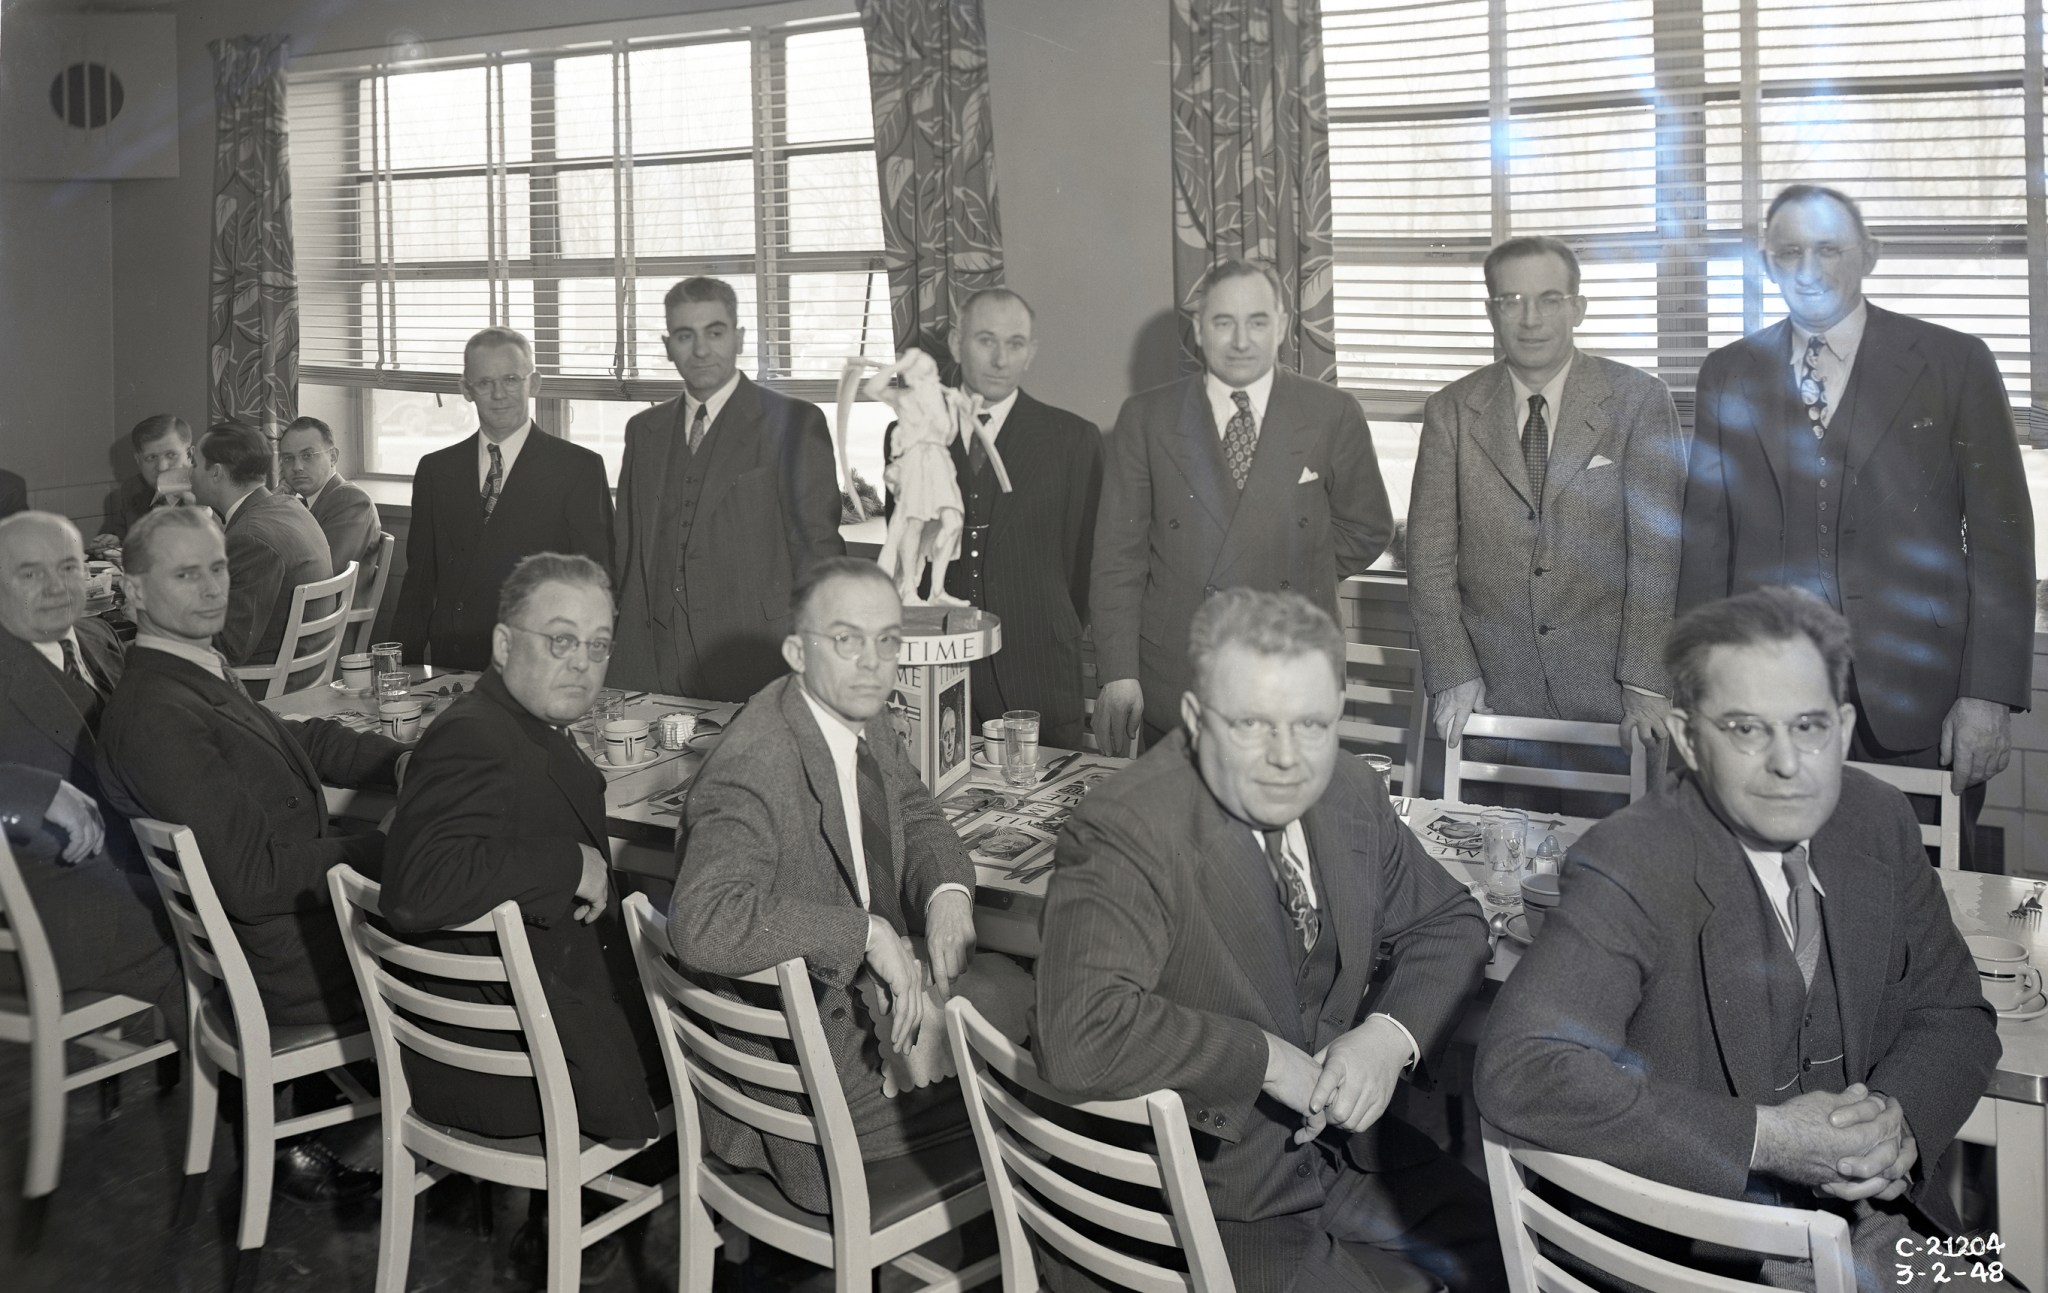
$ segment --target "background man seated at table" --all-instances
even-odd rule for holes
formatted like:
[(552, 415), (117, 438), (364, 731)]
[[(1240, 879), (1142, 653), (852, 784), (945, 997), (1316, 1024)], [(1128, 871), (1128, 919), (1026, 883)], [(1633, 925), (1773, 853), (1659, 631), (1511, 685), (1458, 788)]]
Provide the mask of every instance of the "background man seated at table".
[[(161, 905), (126, 822), (109, 811), (94, 763), (105, 698), (123, 676), (121, 644), (103, 621), (86, 615), (82, 536), (69, 519), (47, 512), (23, 512), (0, 521), (0, 827), (6, 830), (27, 890), (47, 933), (64, 990), (118, 992), (157, 1005), (167, 1029), (182, 1042), (185, 1018), (178, 965)], [(0, 987), (19, 988), (14, 957), (0, 958)]]
[[(123, 676), (107, 705), (98, 750), (98, 773), (116, 810), (191, 827), (220, 901), (235, 927), (272, 1026), (344, 1024), (361, 1017), (362, 1007), (328, 902), (325, 873), (338, 862), (378, 876), (385, 843), (382, 833), (340, 834), (328, 817), (322, 786), (396, 786), (409, 753), (396, 742), (327, 720), (284, 721), (252, 700), (212, 645), (230, 605), (228, 556), (221, 528), (206, 510), (178, 508), (154, 511), (129, 530), (123, 583), (139, 630)], [(358, 1144), (361, 1126), (293, 1140), (279, 1150), (278, 1188), (297, 1198), (333, 1198), (374, 1189), (375, 1173), (350, 1171), (334, 1158), (333, 1143)]]
[(166, 500), (159, 490), (159, 479), (165, 471), (192, 467), (193, 430), (183, 418), (173, 414), (156, 414), (145, 418), (132, 427), (129, 437), (138, 477), (119, 486), (113, 494), (99, 532), (90, 545), (95, 553), (120, 546), (130, 526), (153, 508), (166, 501), (192, 502), (181, 490), (176, 499)]
[[(975, 871), (966, 850), (926, 789), (884, 712), (901, 643), (902, 608), (890, 576), (871, 560), (841, 557), (812, 566), (794, 599), (796, 631), (784, 641), (783, 654), (793, 673), (763, 686), (740, 712), (693, 782), (677, 847), (679, 868), (669, 923), (674, 953), (692, 971), (731, 976), (753, 973), (800, 955), (821, 988), (819, 1011), (864, 1157), (870, 1163), (939, 1148), (946, 1157), (976, 1153), (956, 1084), (932, 1086), (885, 1098), (874, 1022), (854, 985), (864, 965), (886, 994), (893, 1043), (907, 1049), (924, 1020), (923, 966), (901, 940), (905, 934), (923, 933), (942, 996), (966, 967), (976, 943), (971, 914)], [(792, 1201), (816, 1212), (829, 1208), (821, 1157), (813, 1147), (780, 1140), (770, 1142), (705, 1107), (706, 1143), (728, 1164), (769, 1170)]]
[[(613, 643), (613, 605), (608, 572), (586, 556), (543, 553), (522, 559), (501, 591), (491, 670), (436, 718), (420, 742), (390, 831), (381, 906), (392, 927), (424, 946), (469, 953), (493, 951), (491, 936), (427, 933), (479, 918), (503, 900), (518, 901), (569, 1068), (581, 1131), (589, 1137), (643, 1140), (657, 1135), (656, 1101), (667, 1104), (666, 1079), (649, 1015), (641, 1005), (630, 947), (611, 895), (603, 778), (564, 727), (584, 715), (603, 683)], [(413, 1104), (429, 1120), (500, 1138), (541, 1134), (541, 1113), (532, 1080), (490, 1077), (448, 1068), (408, 1052), (404, 1058)], [(515, 1256), (538, 1266), (545, 1261), (544, 1192), (535, 1191), (540, 1220), (530, 1216), (513, 1243)], [(465, 1044), (504, 1049), (506, 1034), (436, 1026), (436, 1031)], [(453, 992), (490, 1004), (511, 1004), (506, 984), (480, 984)], [(585, 1273), (595, 1273), (616, 1243), (606, 1254), (586, 1254)]]
[[(1457, 1290), (1505, 1287), (1485, 1186), (1413, 1128), (1383, 1115), (1398, 1078), (1433, 1055), (1477, 985), (1488, 947), (1479, 908), (1395, 815), (1383, 784), (1359, 759), (1341, 758), (1334, 728), (1343, 710), (1344, 641), (1333, 620), (1301, 595), (1234, 588), (1207, 600), (1194, 615), (1188, 652), (1194, 688), (1181, 699), (1182, 728), (1081, 802), (1061, 836), (1043, 917), (1036, 1032), (1041, 1067), (1047, 1079), (1085, 1099), (1125, 1098), (1163, 1087), (1181, 1091), (1197, 1133), (1204, 1178), (1234, 1276), (1243, 1290), (1382, 1288), (1350, 1244), (1398, 1253)], [(1364, 1004), (1380, 945), (1390, 948), (1390, 967), (1366, 1014)]]
[(1675, 703), (1666, 724), (1688, 770), (1674, 794), (1640, 801), (1595, 826), (1571, 848), (1561, 902), (1501, 993), (1480, 1048), (1476, 1093), (1484, 1115), (1513, 1136), (1698, 1192), (1806, 1207), (1833, 1206), (1852, 1216), (1859, 1266), (1890, 1287), (1899, 1238), (1957, 1226), (1936, 1166), (1982, 1093), (2001, 1052), (1995, 1022), (1904, 797), (1844, 763), (1857, 717), (1845, 698), (1851, 652), (1846, 620), (1810, 594), (1774, 586), (1697, 608), (1675, 623), (1665, 655)]
[(332, 573), (340, 573), (350, 561), (367, 562), (380, 540), (381, 521), (377, 508), (366, 492), (338, 472), (339, 452), (329, 426), (319, 418), (299, 417), (287, 426), (278, 443), (279, 464), (285, 486), (301, 499), (327, 539)]

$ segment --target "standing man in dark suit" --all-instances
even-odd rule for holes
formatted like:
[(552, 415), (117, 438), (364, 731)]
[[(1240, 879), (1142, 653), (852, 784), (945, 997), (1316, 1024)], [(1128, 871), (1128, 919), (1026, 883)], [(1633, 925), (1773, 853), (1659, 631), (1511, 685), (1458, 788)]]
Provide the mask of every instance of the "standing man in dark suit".
[[(121, 993), (157, 1005), (166, 1027), (182, 1040), (185, 1021), (179, 970), (160, 904), (127, 824), (108, 807), (94, 762), (104, 702), (123, 676), (123, 658), (118, 639), (102, 620), (84, 615), (86, 596), (82, 537), (69, 519), (46, 512), (24, 512), (0, 521), (0, 818), (48, 937), (64, 989)], [(10, 956), (0, 983), (19, 989)]]
[[(924, 1022), (924, 970), (904, 936), (923, 934), (942, 997), (973, 952), (973, 863), (917, 774), (885, 711), (902, 639), (902, 608), (891, 577), (872, 561), (841, 557), (814, 565), (795, 598), (796, 627), (783, 645), (793, 675), (770, 682), (741, 711), (692, 784), (669, 923), (674, 953), (692, 971), (725, 976), (752, 974), (799, 955), (820, 987), (819, 1010), (864, 1159), (871, 1164), (912, 1155), (959, 1167), (974, 1151), (957, 1085), (931, 1086), (885, 1098), (876, 1029), (855, 982), (865, 967), (886, 995), (888, 1021), (896, 1048), (906, 1051)], [(727, 1164), (770, 1171), (790, 1199), (815, 1212), (830, 1207), (817, 1149), (761, 1136), (705, 1107), (706, 1144)]]
[[(1496, 246), (1484, 260), (1488, 314), (1503, 358), (1447, 386), (1427, 401), (1410, 505), (1406, 552), (1414, 620), (1436, 729), (1448, 745), (1457, 745), (1472, 712), (1623, 724), (1623, 747), (1639, 740), (1660, 751), (1667, 690), (1660, 659), (1676, 596), (1685, 455), (1683, 433), (1669, 392), (1660, 380), (1635, 368), (1576, 350), (1573, 333), (1586, 312), (1577, 257), (1563, 241), (1521, 236)], [(1562, 766), (1590, 755), (1585, 771), (1627, 771), (1627, 754), (1552, 746), (1494, 752), (1475, 748), (1468, 757)], [(1509, 786), (1510, 802), (1526, 791), (1530, 807), (1557, 807), (1557, 793)]]
[(1298, 591), (1335, 618), (1337, 584), (1375, 562), (1393, 533), (1392, 516), (1366, 422), (1355, 400), (1332, 387), (1274, 369), (1286, 323), (1277, 274), (1266, 265), (1229, 259), (1211, 268), (1197, 291), (1196, 329), (1207, 372), (1133, 397), (1125, 403), (1107, 445), (1090, 595), (1101, 688), (1096, 711), (1096, 737), (1109, 754), (1129, 753), (1142, 723), (1147, 744), (1163, 739), (1178, 721), (1179, 698), (1189, 687), (1183, 646), (1194, 611), (1219, 586)]
[(380, 542), (381, 522), (376, 506), (365, 491), (338, 472), (339, 452), (327, 423), (314, 417), (299, 417), (287, 426), (279, 442), (279, 464), (286, 487), (302, 501), (328, 540), (332, 572), (339, 573), (351, 562), (366, 563)]
[(2030, 705), (2034, 603), (2033, 523), (2009, 397), (1989, 349), (1978, 339), (1872, 305), (1860, 289), (1880, 250), (1851, 198), (1831, 189), (1799, 184), (1780, 192), (1768, 209), (1762, 255), (1791, 317), (1709, 355), (1701, 371), (1685, 507), (1678, 607), (1683, 610), (1764, 585), (1787, 584), (1812, 591), (1847, 616), (1857, 648), (1850, 694), (1858, 716), (1851, 759), (1952, 770), (1952, 784), (1964, 797), (1963, 851), (1970, 866), (1983, 785), (2010, 761), (2010, 713)]
[(1673, 627), (1666, 658), (1675, 704), (1666, 722), (1688, 770), (1675, 794), (1642, 800), (1597, 825), (1571, 848), (1561, 903), (1502, 990), (1482, 1041), (1475, 1089), (1485, 1116), (1508, 1132), (1550, 1150), (1592, 1157), (1692, 1191), (1810, 1208), (1825, 1205), (1851, 1216), (1859, 1266), (1891, 1285), (1903, 1238), (1957, 1227), (1937, 1166), (1986, 1087), (2001, 1052), (1995, 1019), (1903, 796), (1844, 764), (1857, 716), (1848, 696), (1851, 627), (1827, 605), (1800, 591), (1773, 586), (1692, 610)]
[[(1333, 619), (1301, 595), (1224, 589), (1194, 613), (1188, 650), (1193, 687), (1181, 697), (1184, 727), (1085, 799), (1062, 834), (1043, 916), (1036, 1031), (1040, 1066), (1048, 1080), (1084, 1099), (1118, 1099), (1170, 1087), (1186, 1100), (1226, 1254), (1240, 1289), (1380, 1289), (1347, 1245), (1364, 1244), (1420, 1265), (1455, 1291), (1505, 1287), (1485, 1186), (1414, 1129), (1383, 1114), (1402, 1074), (1427, 1067), (1478, 984), (1488, 945), (1479, 908), (1394, 814), (1384, 784), (1359, 760), (1340, 757), (1335, 727), (1343, 711), (1344, 641)], [(1390, 965), (1364, 1010), (1382, 945)]]
[[(232, 421), (211, 426), (197, 444), (199, 463), (193, 474), (193, 491), (199, 502), (221, 515), (225, 529), (231, 581), (227, 615), (215, 644), (231, 666), (275, 663), (290, 623), (292, 598), (297, 587), (333, 576), (327, 539), (309, 512), (290, 495), (273, 494), (264, 484), (271, 466), (271, 446), (261, 432)], [(332, 612), (336, 600), (330, 597), (308, 604), (307, 613), (316, 616)], [(317, 671), (308, 670), (287, 680), (291, 689), (313, 683)], [(333, 636), (332, 631), (301, 642), (301, 650), (316, 649)]]
[(0, 470), (0, 519), (28, 510), (28, 491), (26, 482), (23, 477), (10, 471)]
[(1011, 492), (1002, 492), (978, 440), (951, 446), (965, 507), (960, 557), (947, 568), (946, 591), (1000, 617), (1004, 639), (1000, 652), (972, 664), (972, 690), (976, 723), (1019, 708), (1039, 711), (1045, 744), (1078, 750), (1086, 731), (1081, 679), (1081, 641), (1088, 612), (1089, 578), (1102, 476), (1101, 434), (1090, 421), (1035, 400), (1018, 385), (1036, 356), (1035, 314), (1024, 298), (1006, 288), (977, 291), (963, 305), (950, 344), (960, 366), (962, 387), (983, 399), (981, 418), (994, 436), (1011, 482)]
[[(396, 787), (410, 753), (396, 742), (327, 720), (283, 721), (251, 699), (212, 644), (231, 608), (226, 541), (209, 511), (177, 508), (155, 511), (131, 528), (124, 551), (124, 586), (139, 629), (123, 678), (107, 705), (96, 764), (117, 811), (188, 826), (196, 839), (216, 892), (239, 937), (271, 1025), (340, 1025), (360, 1019), (362, 1007), (329, 905), (325, 873), (338, 862), (378, 876), (385, 842), (382, 832), (340, 834), (327, 816), (323, 785)], [(376, 1174), (347, 1168), (333, 1147), (361, 1142), (359, 1129), (338, 1128), (326, 1138), (296, 1138), (279, 1150), (279, 1187), (297, 1198), (328, 1199), (366, 1193), (376, 1186)]]
[(477, 407), (479, 433), (421, 458), (415, 473), (405, 571), (391, 629), (410, 660), (426, 660), (440, 667), (482, 670), (489, 666), (499, 590), (519, 558), (541, 551), (582, 554), (610, 568), (612, 559), (612, 500), (601, 456), (538, 430), (528, 410), (541, 385), (529, 340), (515, 330), (493, 327), (475, 334), (464, 347), (464, 396)]
[(639, 413), (626, 426), (617, 529), (619, 612), (615, 684), (686, 696), (741, 702), (783, 671), (780, 646), (791, 630), (791, 592), (812, 562), (844, 554), (834, 453), (824, 414), (813, 404), (758, 386), (736, 368), (745, 337), (732, 287), (720, 280), (695, 276), (675, 284), (665, 298), (667, 352), (685, 383), (685, 394)]

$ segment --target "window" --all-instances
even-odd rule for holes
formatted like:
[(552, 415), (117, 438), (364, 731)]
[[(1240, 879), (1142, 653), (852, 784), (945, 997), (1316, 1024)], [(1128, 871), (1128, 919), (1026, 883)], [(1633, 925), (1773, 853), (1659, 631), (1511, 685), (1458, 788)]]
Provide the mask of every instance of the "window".
[(894, 356), (864, 40), (844, 0), (438, 45), (391, 63), (343, 55), (295, 62), (289, 81), (295, 231), (301, 286), (301, 401), (340, 414), (370, 471), (409, 475), (420, 456), (475, 429), (459, 385), (462, 343), (484, 325), (510, 325), (530, 336), (544, 381), (537, 421), (604, 454), (616, 476), (626, 418), (682, 388), (662, 345), (664, 292), (684, 276), (714, 274), (734, 286), (746, 335), (741, 370), (782, 390), (829, 405), (840, 365), (849, 355)]
[(1765, 203), (1781, 186), (1799, 181), (1836, 185), (1857, 198), (1884, 251), (1865, 288), (1877, 302), (1980, 336), (1994, 351), (2017, 407), (2048, 393), (2048, 275), (2029, 273), (2028, 247), (2048, 248), (2048, 215), (2025, 177), (2041, 167), (2041, 49), (2025, 39), (2029, 0), (1421, 0), (1322, 0), (1331, 144), (1339, 378), (1381, 416), (1413, 419), (1434, 389), (1493, 358), (1478, 266), (1492, 243), (1525, 232), (1560, 235), (1581, 255), (1589, 310), (1578, 339), (1589, 350), (1654, 371), (1672, 387), (1687, 419), (1698, 367), (1709, 351), (1783, 316), (1782, 304), (1752, 254)]

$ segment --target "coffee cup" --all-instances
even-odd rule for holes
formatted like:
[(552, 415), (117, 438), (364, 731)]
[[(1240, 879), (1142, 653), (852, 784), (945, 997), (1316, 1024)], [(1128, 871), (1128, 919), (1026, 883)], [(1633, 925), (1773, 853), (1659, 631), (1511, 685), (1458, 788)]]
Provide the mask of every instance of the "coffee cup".
[(1999, 1011), (2019, 1010), (2040, 995), (2043, 981), (2041, 971), (2030, 964), (2027, 949), (2018, 942), (1993, 935), (1975, 934), (1965, 938), (1978, 971), (1980, 986), (1986, 1001)]
[(371, 653), (350, 653), (340, 657), (339, 666), (340, 674), (346, 690), (354, 694), (360, 695), (368, 693), (374, 684), (376, 672), (376, 659)]
[(614, 766), (630, 766), (639, 762), (648, 746), (649, 723), (645, 720), (616, 719), (605, 723), (603, 730), (607, 761)]
[(409, 699), (382, 702), (379, 707), (380, 724), (384, 735), (396, 741), (409, 744), (418, 739), (425, 702)]
[(1005, 729), (1004, 720), (999, 717), (983, 721), (981, 727), (984, 757), (988, 762), (997, 766), (1002, 766), (1005, 743)]

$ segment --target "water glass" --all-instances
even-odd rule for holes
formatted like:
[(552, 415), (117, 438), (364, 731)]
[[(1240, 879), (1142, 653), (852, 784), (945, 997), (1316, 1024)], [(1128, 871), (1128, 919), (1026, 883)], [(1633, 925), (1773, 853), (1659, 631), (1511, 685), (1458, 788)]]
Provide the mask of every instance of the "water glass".
[(397, 642), (372, 643), (370, 653), (376, 660), (376, 669), (378, 673), (394, 672), (403, 669), (403, 645)]
[(1519, 902), (1525, 842), (1528, 828), (1526, 813), (1511, 809), (1489, 809), (1482, 818), (1483, 855), (1486, 866), (1486, 889), (1488, 902), (1503, 907)]
[(411, 678), (409, 673), (403, 668), (389, 671), (380, 671), (376, 674), (375, 693), (379, 702), (404, 699), (410, 695)]
[(1004, 737), (1002, 755), (1005, 780), (1012, 787), (1034, 786), (1038, 778), (1038, 760), (1040, 716), (1036, 710), (1012, 710), (1003, 715)]

